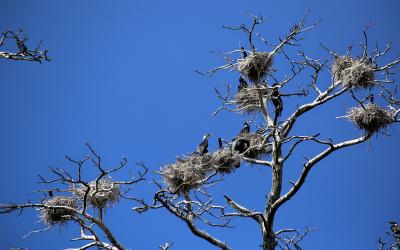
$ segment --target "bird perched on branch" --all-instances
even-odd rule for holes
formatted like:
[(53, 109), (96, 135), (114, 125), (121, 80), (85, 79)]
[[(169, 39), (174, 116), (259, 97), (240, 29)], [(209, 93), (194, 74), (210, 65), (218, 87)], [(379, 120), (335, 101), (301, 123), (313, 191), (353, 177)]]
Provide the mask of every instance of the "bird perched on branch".
[(208, 139), (211, 135), (210, 133), (206, 133), (203, 137), (203, 140), (202, 141), (197, 147), (196, 153), (200, 155), (204, 155), (204, 154), (208, 153)]
[(247, 57), (247, 53), (244, 47), (241, 47), (241, 51), (243, 59), (245, 59)]
[(243, 127), (240, 131), (239, 134), (239, 136), (243, 136), (248, 134), (250, 131), (250, 126), (248, 122), (244, 122)]
[(374, 103), (374, 96), (375, 95), (371, 94), (370, 93), (369, 98), (370, 103)]
[(239, 79), (238, 92), (239, 92), (244, 89), (248, 87), (248, 84), (242, 76), (240, 76)]
[(389, 222), (391, 225), (391, 231), (398, 237), (400, 237), (400, 227), (397, 223), (393, 221), (389, 221)]
[(278, 118), (281, 114), (283, 110), (283, 102), (281, 98), (281, 94), (276, 86), (278, 85), (276, 84), (275, 84), (271, 87), (273, 87), (271, 95), (271, 100), (273, 104), (275, 107), (275, 113)]
[(250, 144), (250, 143), (249, 139), (245, 138), (250, 132), (250, 126), (248, 122), (243, 123), (243, 127), (240, 131), (238, 135), (233, 140), (233, 150), (240, 152), (238, 153), (242, 153), (244, 152), (249, 148)]
[(222, 149), (223, 147), (223, 143), (221, 138), (218, 138), (218, 141), (219, 149)]

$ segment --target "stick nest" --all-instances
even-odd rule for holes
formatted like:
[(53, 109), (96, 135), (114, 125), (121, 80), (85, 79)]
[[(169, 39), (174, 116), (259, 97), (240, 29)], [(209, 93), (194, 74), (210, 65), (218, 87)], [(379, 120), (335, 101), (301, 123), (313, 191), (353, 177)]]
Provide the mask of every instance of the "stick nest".
[(271, 153), (271, 147), (267, 144), (263, 146), (264, 140), (263, 136), (258, 133), (250, 133), (242, 137), (243, 138), (249, 141), (250, 143), (249, 147), (243, 154), (245, 157), (250, 158), (257, 159), (263, 156), (267, 155)]
[[(111, 180), (107, 178), (99, 180), (96, 185), (96, 180), (89, 182), (89, 190), (86, 198), (86, 202), (90, 205), (94, 207), (101, 208), (110, 207), (115, 203), (119, 201), (119, 197), (121, 193), (119, 185), (115, 183)], [(76, 196), (83, 201), (87, 190), (87, 186), (81, 185), (76, 188), (73, 191)]]
[(374, 75), (373, 66), (364, 61), (357, 59), (352, 58), (348, 56), (343, 56), (341, 57), (336, 57), (334, 62), (332, 66), (332, 74), (335, 81), (341, 80), (344, 87), (357, 88), (372, 88), (374, 85)]
[[(70, 220), (75, 213), (74, 212), (64, 208), (41, 208), (40, 218), (42, 222), (48, 225), (63, 224)], [(77, 208), (77, 204), (76, 200), (72, 197), (62, 196), (55, 196), (43, 202), (44, 205), (49, 206), (63, 206), (73, 208)]]
[[(248, 113), (252, 113), (257, 112), (259, 111), (261, 106), (260, 105), (257, 87), (251, 87), (245, 88), (240, 91), (236, 94), (235, 99), (237, 105), (237, 109), (243, 112)], [(267, 98), (271, 95), (270, 94), (268, 89), (264, 89), (262, 90), (263, 94), (263, 101), (265, 102)]]
[(252, 53), (242, 60), (240, 62), (238, 66), (238, 71), (245, 76), (250, 80), (254, 82), (257, 82), (267, 74), (270, 72), (272, 64), (272, 56), (267, 52), (252, 52)]
[(218, 150), (213, 154), (213, 164), (217, 172), (221, 174), (228, 174), (234, 171), (235, 169), (240, 167), (241, 158), (238, 152), (235, 151), (231, 149), (223, 148)]
[(390, 124), (395, 121), (394, 113), (388, 110), (382, 108), (373, 103), (369, 103), (361, 107), (354, 107), (349, 109), (347, 113), (348, 119), (354, 123), (359, 129), (363, 129), (368, 133), (376, 132), (383, 128), (387, 127)]
[(162, 168), (161, 173), (167, 186), (168, 186), (171, 193), (184, 193), (194, 188), (198, 187), (202, 184), (201, 182), (207, 175), (212, 167), (212, 158), (209, 154), (201, 155), (193, 154), (183, 159), (179, 159), (175, 162)]

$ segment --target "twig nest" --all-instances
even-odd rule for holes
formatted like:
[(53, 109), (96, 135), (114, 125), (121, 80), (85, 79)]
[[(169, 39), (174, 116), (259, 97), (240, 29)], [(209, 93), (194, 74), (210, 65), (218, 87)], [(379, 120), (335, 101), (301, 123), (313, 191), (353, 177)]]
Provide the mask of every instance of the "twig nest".
[(267, 144), (264, 141), (264, 137), (258, 133), (250, 133), (244, 136), (243, 137), (243, 138), (249, 141), (249, 146), (243, 154), (243, 156), (250, 158), (257, 159), (263, 156), (267, 155), (271, 153), (271, 147)]
[(272, 64), (272, 57), (270, 53), (266, 52), (253, 52), (245, 58), (241, 60), (238, 66), (238, 71), (245, 76), (250, 80), (254, 82), (257, 82), (265, 76), (270, 71)]
[[(260, 111), (260, 105), (258, 91), (257, 87), (251, 86), (252, 87), (245, 88), (238, 92), (235, 97), (235, 101), (237, 105), (237, 110), (247, 113), (252, 113)], [(268, 98), (270, 92), (267, 88), (262, 90), (263, 94), (263, 99), (264, 103)]]
[(374, 73), (372, 65), (362, 60), (351, 58), (348, 56), (344, 56), (340, 57), (336, 57), (334, 62), (332, 66), (332, 74), (335, 81), (341, 80), (344, 87), (357, 88), (372, 88), (374, 85)]
[(118, 202), (120, 194), (121, 194), (119, 185), (115, 183), (111, 180), (107, 178), (104, 178), (97, 181), (96, 180), (89, 182), (89, 191), (86, 190), (88, 189), (85, 185), (81, 185), (74, 189), (73, 191), (76, 196), (83, 201), (86, 193), (87, 192), (86, 202), (91, 206), (99, 208), (103, 208), (111, 206), (115, 203)]
[(228, 174), (232, 172), (237, 168), (240, 167), (241, 158), (238, 152), (231, 149), (225, 148), (224, 148), (217, 150), (213, 155), (213, 165), (218, 173), (223, 174)]
[(387, 127), (387, 126), (395, 121), (394, 113), (389, 110), (384, 109), (378, 106), (374, 103), (369, 103), (363, 106), (350, 108), (347, 113), (348, 119), (354, 123), (359, 129), (363, 129), (368, 133), (373, 133), (378, 131), (383, 128)]
[[(73, 211), (63, 208), (41, 208), (40, 218), (42, 222), (49, 225), (62, 224), (63, 224), (72, 219), (72, 217), (75, 213)], [(77, 208), (77, 204), (76, 200), (72, 197), (62, 196), (55, 196), (43, 202), (44, 205), (52, 207), (53, 206), (63, 206), (71, 208)]]
[(175, 162), (161, 169), (161, 173), (163, 177), (165, 183), (168, 187), (171, 193), (184, 193), (201, 185), (201, 181), (206, 177), (209, 171), (212, 167), (212, 157), (208, 154), (201, 155), (197, 154), (193, 154), (183, 159), (179, 159)]

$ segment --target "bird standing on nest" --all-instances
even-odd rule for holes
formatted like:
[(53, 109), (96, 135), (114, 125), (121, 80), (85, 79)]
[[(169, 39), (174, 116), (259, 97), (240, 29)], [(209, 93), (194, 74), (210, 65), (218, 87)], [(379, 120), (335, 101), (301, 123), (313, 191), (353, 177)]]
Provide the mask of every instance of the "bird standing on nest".
[(374, 96), (375, 95), (371, 94), (370, 93), (369, 98), (370, 103), (374, 103)]
[(212, 135), (209, 133), (207, 133), (203, 136), (203, 140), (197, 147), (196, 153), (200, 155), (204, 155), (204, 154), (208, 153), (208, 138)]
[(238, 136), (233, 139), (233, 150), (240, 152), (238, 153), (242, 153), (244, 152), (248, 149), (250, 145), (250, 141), (246, 138), (243, 138), (250, 133), (250, 126), (248, 122), (243, 123), (243, 127), (240, 131), (238, 135)]
[(391, 225), (391, 231), (398, 237), (400, 237), (400, 227), (397, 223), (393, 221), (389, 221), (389, 222)]
[(239, 133), (239, 137), (242, 136), (247, 135), (250, 131), (250, 126), (248, 122), (246, 122), (243, 124), (243, 128), (242, 128)]
[(276, 84), (275, 84), (271, 87), (273, 87), (271, 95), (271, 99), (273, 104), (275, 107), (275, 113), (278, 118), (281, 114), (283, 110), (283, 102), (281, 98), (281, 94), (276, 86), (278, 85)]
[(245, 59), (247, 57), (247, 53), (244, 47), (241, 47), (241, 51), (243, 59)]
[(238, 92), (239, 92), (244, 89), (248, 87), (248, 84), (242, 76), (240, 76), (239, 79)]
[(223, 147), (223, 145), (222, 138), (218, 138), (218, 141), (219, 149), (222, 149)]

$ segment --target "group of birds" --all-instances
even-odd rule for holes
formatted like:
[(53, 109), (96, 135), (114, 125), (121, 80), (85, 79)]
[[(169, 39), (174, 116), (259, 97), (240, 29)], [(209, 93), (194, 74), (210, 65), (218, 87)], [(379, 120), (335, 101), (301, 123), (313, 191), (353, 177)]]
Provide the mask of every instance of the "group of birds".
[[(249, 147), (250, 143), (249, 139), (245, 138), (250, 132), (250, 126), (248, 122), (245, 122), (242, 128), (237, 136), (233, 139), (232, 138), (233, 143), (233, 147), (232, 145), (233, 150), (238, 151), (236, 152), (242, 153), (246, 151)], [(211, 133), (206, 133), (203, 137), (202, 142), (198, 145), (196, 151), (192, 154), (200, 155), (204, 155), (208, 153), (209, 140), (207, 140), (211, 137)], [(219, 149), (223, 149), (223, 140), (222, 138), (218, 138)]]
[[(281, 93), (279, 92), (279, 88), (278, 84), (274, 84), (273, 86), (272, 84), (271, 100), (273, 104), (275, 107), (275, 111), (276, 117), (279, 117), (281, 115), (283, 108), (283, 102), (281, 98)], [(242, 91), (244, 89), (248, 88), (249, 85), (245, 79), (241, 76), (239, 77), (238, 92), (238, 93)], [(241, 46), (241, 51), (243, 59), (244, 59), (247, 57), (247, 53), (243, 46), (242, 48)]]

